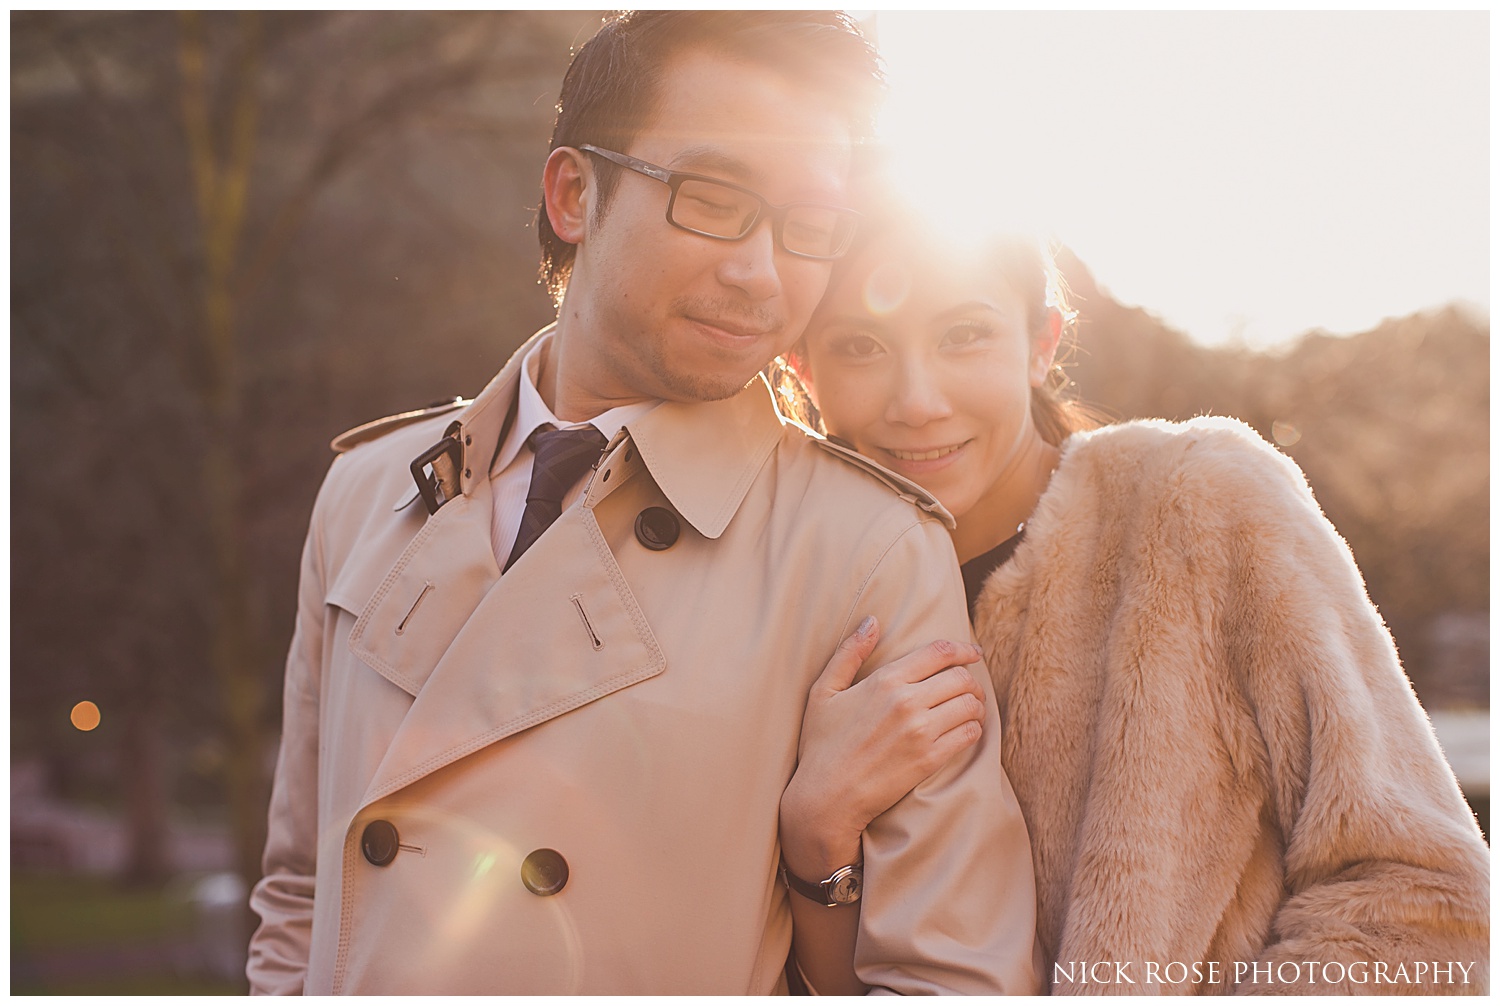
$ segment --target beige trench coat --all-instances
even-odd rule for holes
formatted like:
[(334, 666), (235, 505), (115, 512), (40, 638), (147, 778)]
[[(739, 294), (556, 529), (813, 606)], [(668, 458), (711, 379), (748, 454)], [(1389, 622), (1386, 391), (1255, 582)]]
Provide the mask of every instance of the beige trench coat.
[[(288, 993), (765, 993), (781, 991), (792, 921), (778, 876), (778, 799), (794, 768), (806, 692), (837, 644), (868, 613), (886, 628), (870, 668), (938, 637), (968, 638), (963, 591), (940, 507), (894, 477), (870, 470), (780, 421), (761, 380), (722, 403), (661, 405), (615, 440), (584, 494), (502, 579), (492, 553), (489, 465), (512, 411), (522, 350), (463, 411), (407, 424), (337, 458), (314, 507), (302, 568), (298, 619), (287, 667), (284, 729), (262, 879), (251, 900), (264, 921), (252, 941), (249, 970), (253, 991)], [(876, 821), (864, 836), (866, 886), (857, 959), (864, 980), (895, 991), (1032, 992), (1041, 982), (1034, 951), (1034, 890), (1027, 833), (999, 759), (999, 721), (991, 700), (982, 741)], [(443, 435), (456, 414), (462, 492), (430, 516), (414, 490), (408, 464)], [(567, 864), (567, 884), (544, 897), (522, 884), (522, 861), (549, 848)], [(637, 515), (654, 506), (678, 516), (680, 537), (660, 552), (637, 540)], [(367, 827), (380, 820), (394, 825), (400, 844), (388, 865), (374, 865), (361, 849)]]

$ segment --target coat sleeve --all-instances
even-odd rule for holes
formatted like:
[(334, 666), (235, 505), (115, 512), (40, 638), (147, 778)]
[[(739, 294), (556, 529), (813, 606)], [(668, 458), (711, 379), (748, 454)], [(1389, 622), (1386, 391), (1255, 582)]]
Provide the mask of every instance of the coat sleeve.
[[(1370, 600), (1348, 547), (1318, 508), (1300, 472), (1290, 460), (1260, 443), (1261, 457), (1227, 499), (1265, 501), (1264, 507), (1237, 507), (1256, 527), (1240, 526), (1237, 540), (1254, 543), (1241, 555), (1242, 603), (1226, 614), (1233, 661), (1244, 669), (1244, 683), (1267, 749), (1271, 805), (1286, 849), (1286, 894), (1273, 918), (1266, 944), (1236, 990), (1299, 994), (1433, 991), (1444, 978), (1431, 969), (1453, 962), (1464, 965), (1447, 972), (1454, 990), (1475, 991), (1488, 986), (1488, 850), (1400, 663), (1391, 636)], [(1393, 980), (1403, 975), (1411, 986), (1375, 988), (1373, 968), (1382, 964)], [(1346, 965), (1313, 972), (1306, 963)], [(1344, 974), (1344, 986), (1327, 982)]]
[[(1000, 760), (1000, 724), (993, 694), (987, 692), (982, 739), (868, 825), (864, 835), (864, 890), (855, 965), (861, 979), (879, 993), (1032, 994), (1042, 986), (1035, 939), (1035, 895), (1030, 847), (1025, 824)], [(936, 521), (924, 521), (904, 531), (887, 550), (846, 619), (844, 635), (866, 614), (876, 614), (882, 625), (882, 640), (865, 667), (875, 668), (938, 638), (968, 640), (970, 631), (961, 579), (948, 535)], [(981, 682), (989, 679), (982, 666), (972, 667)]]
[(319, 520), (320, 507), (316, 506), (302, 555), (296, 623), (286, 665), (282, 736), (270, 802), (267, 841), (263, 859), (263, 876), (251, 892), (250, 906), (263, 920), (250, 941), (247, 969), (252, 994), (301, 994), (308, 963), (312, 927), (318, 816), (319, 707), (325, 619), (325, 568)]

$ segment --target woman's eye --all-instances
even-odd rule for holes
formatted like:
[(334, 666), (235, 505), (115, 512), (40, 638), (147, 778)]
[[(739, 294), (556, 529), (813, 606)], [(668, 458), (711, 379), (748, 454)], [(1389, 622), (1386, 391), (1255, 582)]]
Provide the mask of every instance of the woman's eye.
[(991, 327), (985, 324), (976, 322), (964, 322), (953, 326), (944, 334), (944, 341), (950, 345), (962, 346), (971, 345), (989, 338), (993, 333)]
[(834, 347), (836, 352), (843, 356), (856, 359), (865, 359), (877, 355), (881, 350), (880, 343), (871, 336), (860, 333), (852, 333), (835, 339)]

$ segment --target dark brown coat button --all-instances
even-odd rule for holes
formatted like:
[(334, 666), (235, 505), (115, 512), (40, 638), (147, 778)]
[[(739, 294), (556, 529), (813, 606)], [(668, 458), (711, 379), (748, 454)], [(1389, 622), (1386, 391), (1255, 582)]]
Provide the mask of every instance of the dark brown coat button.
[(383, 867), (391, 863), (397, 855), (399, 844), (398, 832), (394, 825), (385, 820), (374, 820), (366, 826), (361, 836), (361, 847), (366, 860), (375, 866)]
[(678, 540), (680, 533), (680, 520), (671, 510), (661, 507), (650, 507), (640, 512), (635, 523), (635, 533), (639, 542), (649, 550), (660, 551), (668, 549)]
[(529, 854), (524, 860), (521, 866), (521, 876), (524, 886), (534, 894), (544, 897), (556, 894), (562, 890), (569, 878), (569, 870), (567, 862), (561, 854), (551, 849), (538, 849)]

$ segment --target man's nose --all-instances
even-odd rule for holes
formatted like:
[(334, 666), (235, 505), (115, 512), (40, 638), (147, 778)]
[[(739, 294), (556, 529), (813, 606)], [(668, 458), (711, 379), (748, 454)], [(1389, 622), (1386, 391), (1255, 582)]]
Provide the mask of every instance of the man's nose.
[(758, 222), (749, 235), (735, 242), (725, 242), (725, 253), (721, 256), (718, 268), (718, 277), (725, 285), (737, 288), (752, 300), (763, 301), (773, 299), (780, 291), (777, 255), (771, 219), (765, 218)]
[(923, 360), (908, 360), (902, 364), (894, 392), (888, 402), (886, 419), (891, 423), (916, 427), (951, 416), (952, 409), (939, 377)]

